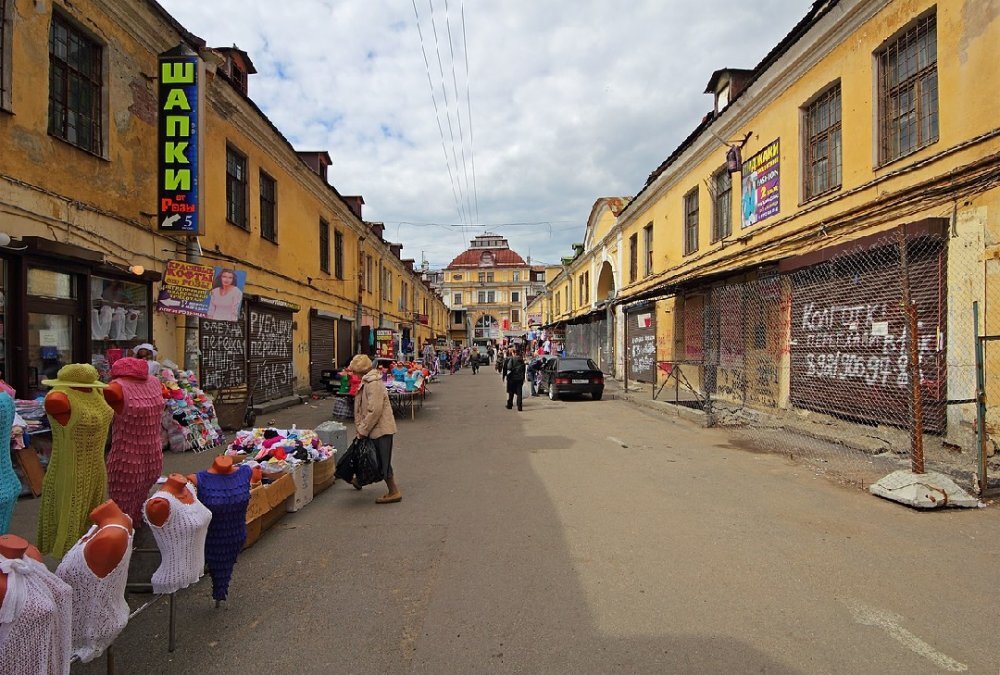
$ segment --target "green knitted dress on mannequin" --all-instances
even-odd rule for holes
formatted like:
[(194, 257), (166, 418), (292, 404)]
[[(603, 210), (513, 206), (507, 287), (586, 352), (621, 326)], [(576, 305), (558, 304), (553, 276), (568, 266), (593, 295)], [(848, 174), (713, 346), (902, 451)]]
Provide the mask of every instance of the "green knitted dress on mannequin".
[(107, 474), (104, 456), (104, 449), (114, 411), (106, 402), (100, 390), (95, 388), (88, 392), (61, 387), (56, 390), (68, 396), (71, 408), (71, 416), (65, 427), (49, 416), (53, 441), (51, 458), (44, 478), (38, 525), (38, 548), (43, 553), (60, 559), (89, 528), (89, 513), (106, 499)]

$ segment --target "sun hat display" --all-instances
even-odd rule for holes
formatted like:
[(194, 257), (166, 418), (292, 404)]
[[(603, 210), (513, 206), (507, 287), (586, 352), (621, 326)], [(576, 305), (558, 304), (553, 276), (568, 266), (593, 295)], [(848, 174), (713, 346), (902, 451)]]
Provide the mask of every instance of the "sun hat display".
[(138, 355), (139, 351), (144, 349), (150, 351), (155, 360), (158, 353), (152, 344), (148, 343), (142, 343), (132, 348), (133, 355)]
[(95, 367), (90, 364), (68, 364), (59, 369), (56, 379), (42, 380), (43, 385), (51, 387), (90, 387), (103, 388), (109, 385), (100, 381), (98, 373)]

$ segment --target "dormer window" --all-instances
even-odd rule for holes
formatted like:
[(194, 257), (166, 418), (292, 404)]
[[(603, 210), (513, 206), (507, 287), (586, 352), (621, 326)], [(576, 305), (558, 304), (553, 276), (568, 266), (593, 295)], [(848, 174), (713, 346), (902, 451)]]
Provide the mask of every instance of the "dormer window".
[(729, 104), (730, 94), (730, 86), (728, 83), (720, 88), (716, 95), (716, 102), (715, 109), (717, 112), (722, 110)]
[(229, 70), (230, 78), (235, 87), (243, 94), (247, 94), (247, 74), (236, 62), (231, 59), (229, 61)]

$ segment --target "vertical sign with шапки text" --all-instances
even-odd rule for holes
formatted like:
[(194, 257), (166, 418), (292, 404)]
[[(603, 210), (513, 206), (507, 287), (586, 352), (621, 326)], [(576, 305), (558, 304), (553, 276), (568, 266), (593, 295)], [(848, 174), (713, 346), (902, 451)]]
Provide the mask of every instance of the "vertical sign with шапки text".
[(199, 84), (204, 68), (199, 56), (182, 46), (159, 55), (158, 190), (157, 227), (158, 231), (197, 235), (204, 234), (199, 197), (201, 161), (200, 115), (202, 99)]

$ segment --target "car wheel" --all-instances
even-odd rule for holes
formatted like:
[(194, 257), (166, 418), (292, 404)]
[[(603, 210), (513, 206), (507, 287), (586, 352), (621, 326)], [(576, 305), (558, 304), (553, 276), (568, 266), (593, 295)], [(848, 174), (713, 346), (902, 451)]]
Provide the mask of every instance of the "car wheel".
[(550, 399), (554, 401), (558, 400), (559, 396), (554, 386), (550, 384), (548, 387), (548, 395)]
[(597, 401), (602, 399), (603, 392), (601, 391), (596, 391), (592, 393), (593, 400)]

